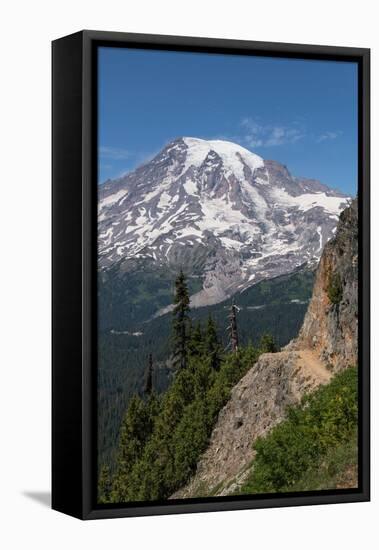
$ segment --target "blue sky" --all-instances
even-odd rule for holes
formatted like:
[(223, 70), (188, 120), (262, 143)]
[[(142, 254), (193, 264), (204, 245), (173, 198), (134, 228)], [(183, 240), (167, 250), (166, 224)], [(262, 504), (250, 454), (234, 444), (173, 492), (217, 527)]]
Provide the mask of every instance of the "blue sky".
[(318, 179), (349, 194), (355, 195), (357, 186), (357, 66), (353, 63), (218, 55), (102, 47), (99, 51), (99, 183), (119, 176), (151, 158), (170, 141), (183, 135), (208, 139), (225, 139), (236, 142), (267, 159), (274, 159), (286, 165), (293, 175)]

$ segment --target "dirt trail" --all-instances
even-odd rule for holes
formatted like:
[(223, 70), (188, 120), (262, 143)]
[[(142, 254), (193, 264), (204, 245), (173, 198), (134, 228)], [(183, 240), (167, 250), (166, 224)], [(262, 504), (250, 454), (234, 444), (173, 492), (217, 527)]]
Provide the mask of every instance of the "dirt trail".
[(329, 382), (332, 376), (332, 372), (327, 369), (325, 364), (320, 360), (316, 352), (309, 349), (305, 349), (297, 351), (298, 357), (297, 364), (302, 370), (305, 375), (312, 375), (313, 378), (321, 384), (324, 384)]

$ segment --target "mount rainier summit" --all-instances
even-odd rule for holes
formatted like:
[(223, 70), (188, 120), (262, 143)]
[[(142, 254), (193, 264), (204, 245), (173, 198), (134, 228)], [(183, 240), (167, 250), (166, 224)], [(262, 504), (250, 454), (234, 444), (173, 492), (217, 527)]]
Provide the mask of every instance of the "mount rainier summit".
[(127, 279), (129, 274), (168, 273), (172, 279), (181, 268), (198, 283), (192, 288), (191, 307), (199, 307), (218, 303), (262, 280), (289, 273), (303, 265), (317, 262), (325, 244), (335, 232), (339, 214), (351, 198), (315, 180), (292, 176), (285, 166), (271, 160), (265, 160), (239, 145), (228, 141), (184, 137), (171, 142), (151, 160), (119, 179), (108, 181), (99, 186), (98, 209), (98, 251), (99, 273), (102, 280)]

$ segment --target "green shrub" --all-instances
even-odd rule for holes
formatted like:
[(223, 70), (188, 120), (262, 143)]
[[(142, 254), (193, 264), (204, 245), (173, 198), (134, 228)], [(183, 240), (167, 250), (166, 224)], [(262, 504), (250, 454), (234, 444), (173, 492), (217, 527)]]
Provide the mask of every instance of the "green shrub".
[(327, 291), (328, 297), (332, 304), (337, 305), (341, 302), (343, 294), (343, 290), (341, 278), (338, 273), (335, 273), (330, 276)]
[(272, 335), (270, 334), (264, 334), (261, 338), (259, 344), (259, 348), (262, 354), (263, 353), (274, 353), (278, 351), (278, 348)]
[(358, 443), (357, 432), (354, 430), (348, 440), (343, 442), (332, 448), (304, 473), (304, 474), (290, 489), (296, 491), (326, 490), (334, 489), (342, 483), (346, 482), (346, 473), (352, 470), (357, 470), (358, 462)]
[(273, 493), (290, 491), (306, 472), (325, 456), (331, 449), (349, 440), (356, 429), (358, 412), (357, 399), (357, 369), (352, 367), (339, 374), (327, 385), (320, 388), (313, 394), (304, 398), (299, 406), (289, 408), (287, 419), (274, 428), (272, 432), (265, 438), (260, 438), (255, 442), (254, 447), (256, 454), (251, 474), (242, 489), (241, 493)]

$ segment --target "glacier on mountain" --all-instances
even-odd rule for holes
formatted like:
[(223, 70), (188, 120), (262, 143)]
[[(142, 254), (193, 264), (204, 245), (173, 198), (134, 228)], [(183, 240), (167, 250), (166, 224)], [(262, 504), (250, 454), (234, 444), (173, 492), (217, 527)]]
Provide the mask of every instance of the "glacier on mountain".
[(192, 305), (196, 307), (216, 303), (264, 279), (288, 273), (302, 265), (318, 261), (326, 242), (333, 236), (340, 211), (348, 204), (350, 198), (316, 181), (292, 176), (286, 167), (274, 161), (267, 161), (237, 144), (220, 140), (207, 140), (184, 137), (172, 142), (150, 161), (127, 175), (99, 186), (98, 250), (99, 268), (105, 272), (110, 268), (119, 269), (120, 276), (128, 271), (128, 262), (142, 267), (148, 263), (166, 267), (174, 274), (182, 267), (189, 276), (201, 279), (202, 289), (191, 297)]

